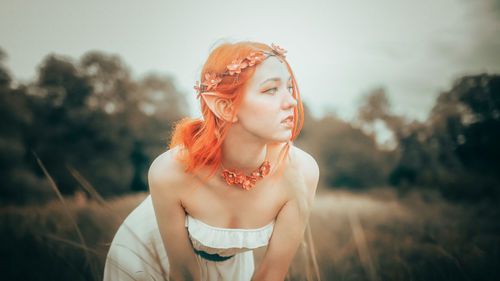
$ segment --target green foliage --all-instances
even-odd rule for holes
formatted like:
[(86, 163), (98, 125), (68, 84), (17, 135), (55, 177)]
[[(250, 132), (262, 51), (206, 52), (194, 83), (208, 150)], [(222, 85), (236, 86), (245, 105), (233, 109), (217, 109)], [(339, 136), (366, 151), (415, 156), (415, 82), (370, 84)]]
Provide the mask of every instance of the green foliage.
[(474, 200), (483, 199), (494, 200), (500, 198), (500, 177), (498, 173), (500, 166), (500, 75), (481, 74), (473, 76), (466, 76), (456, 80), (453, 86), (450, 90), (440, 94), (429, 118), (429, 125), (432, 129), (432, 135), (428, 138), (437, 144), (436, 148), (440, 164), (450, 171), (454, 172), (455, 176), (453, 180), (443, 185), (443, 190), (449, 198), (466, 198)]
[(378, 89), (366, 97), (364, 103), (360, 108), (358, 117), (361, 122), (369, 125), (378, 120), (382, 120), (393, 133), (397, 141), (398, 161), (389, 176), (389, 182), (404, 191), (414, 187), (437, 188), (447, 199), (472, 201), (485, 200), (495, 201), (500, 199), (500, 142), (500, 75), (481, 74), (457, 79), (451, 89), (440, 94), (426, 122), (409, 121), (390, 112), (390, 106), (383, 90)]
[(0, 49), (0, 90), (3, 89), (7, 88), (10, 85), (11, 79), (10, 75), (8, 71), (3, 64), (4, 61), (6, 57), (6, 55), (5, 51), (1, 48)]
[[(186, 115), (187, 105), (182, 95), (175, 87), (172, 77), (151, 74), (136, 80), (132, 79), (129, 71), (119, 57), (97, 52), (89, 52), (77, 63), (70, 59), (54, 55), (47, 56), (40, 65), (36, 82), (14, 87), (9, 84), (0, 85), (0, 116), (2, 120), (0, 138), (0, 162), (4, 183), (0, 189), (1, 203), (17, 204), (43, 202), (51, 198), (51, 193), (31, 153), (36, 152), (52, 174), (63, 194), (70, 194), (79, 188), (79, 184), (70, 173), (68, 168), (76, 169), (105, 196), (147, 189), (146, 171), (153, 158), (164, 150), (174, 122)], [(0, 74), (7, 72), (0, 63)]]
[(320, 182), (322, 186), (356, 188), (365, 188), (370, 186), (385, 185), (387, 180), (388, 173), (392, 167), (391, 162), (392, 152), (382, 151), (378, 149), (373, 135), (367, 135), (361, 129), (353, 127), (352, 125), (332, 115), (328, 115), (318, 120), (311, 118), (306, 107), (304, 130), (297, 141), (297, 145), (302, 147), (313, 155), (319, 164), (321, 177)]

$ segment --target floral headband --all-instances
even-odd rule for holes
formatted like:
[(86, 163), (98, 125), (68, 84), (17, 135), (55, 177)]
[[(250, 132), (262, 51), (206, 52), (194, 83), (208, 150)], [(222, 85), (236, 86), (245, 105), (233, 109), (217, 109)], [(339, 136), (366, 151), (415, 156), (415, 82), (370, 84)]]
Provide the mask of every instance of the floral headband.
[(248, 56), (242, 59), (236, 59), (231, 62), (231, 64), (227, 65), (225, 72), (221, 74), (219, 73), (205, 73), (204, 81), (200, 84), (197, 80), (194, 88), (198, 94), (196, 98), (200, 98), (201, 93), (216, 89), (218, 85), (222, 80), (225, 76), (230, 76), (241, 73), (241, 71), (247, 67), (253, 66), (271, 56), (278, 56), (284, 59), (287, 51), (274, 44), (271, 44), (272, 49), (270, 52), (266, 51), (258, 51), (250, 53)]

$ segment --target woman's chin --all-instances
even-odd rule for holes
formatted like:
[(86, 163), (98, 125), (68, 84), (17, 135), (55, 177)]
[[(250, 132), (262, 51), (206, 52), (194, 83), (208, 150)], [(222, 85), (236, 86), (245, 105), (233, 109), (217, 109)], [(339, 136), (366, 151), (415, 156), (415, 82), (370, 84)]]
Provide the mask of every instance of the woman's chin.
[(274, 137), (270, 139), (271, 144), (272, 143), (279, 143), (286, 142), (290, 140), (292, 136), (291, 131), (278, 135), (272, 136)]

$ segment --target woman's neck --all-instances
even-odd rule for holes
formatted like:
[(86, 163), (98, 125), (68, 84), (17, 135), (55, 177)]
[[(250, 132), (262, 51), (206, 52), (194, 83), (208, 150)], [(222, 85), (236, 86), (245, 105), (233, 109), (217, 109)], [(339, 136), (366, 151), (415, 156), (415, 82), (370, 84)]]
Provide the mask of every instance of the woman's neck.
[(222, 166), (227, 169), (235, 169), (243, 173), (248, 175), (260, 167), (262, 163), (266, 160), (268, 146), (264, 142), (256, 140), (251, 137), (245, 136), (245, 134), (231, 134), (231, 129), (226, 136), (222, 144)]

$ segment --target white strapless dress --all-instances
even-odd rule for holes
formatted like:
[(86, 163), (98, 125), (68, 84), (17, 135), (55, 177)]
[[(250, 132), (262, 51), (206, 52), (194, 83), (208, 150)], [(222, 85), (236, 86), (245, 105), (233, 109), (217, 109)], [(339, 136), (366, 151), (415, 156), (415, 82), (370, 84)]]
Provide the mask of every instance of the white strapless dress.
[[(104, 270), (104, 281), (119, 280), (168, 280), (169, 264), (165, 249), (158, 228), (150, 194), (146, 199), (129, 214), (117, 231), (109, 249)], [(250, 281), (254, 271), (254, 261), (253, 250), (267, 245), (274, 229), (274, 220), (264, 227), (253, 229), (240, 229), (222, 228), (211, 226), (186, 214), (185, 224), (192, 244), (195, 251), (200, 251), (209, 256), (214, 255), (227, 260), (217, 261), (203, 257), (199, 254), (195, 255), (198, 261), (203, 281)]]

